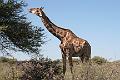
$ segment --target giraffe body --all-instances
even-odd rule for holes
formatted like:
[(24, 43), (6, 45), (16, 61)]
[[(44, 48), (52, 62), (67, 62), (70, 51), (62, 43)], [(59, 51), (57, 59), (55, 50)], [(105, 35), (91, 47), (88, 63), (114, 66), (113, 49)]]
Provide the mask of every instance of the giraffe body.
[(31, 8), (30, 11), (31, 13), (35, 14), (40, 17), (44, 25), (50, 33), (51, 33), (61, 41), (60, 46), (59, 44), (62, 53), (63, 63), (63, 72), (65, 75), (66, 69), (66, 57), (68, 57), (70, 67), (71, 73), (73, 73), (72, 70), (73, 65), (72, 61), (72, 57), (80, 57), (81, 61), (84, 62), (84, 61), (87, 62), (91, 56), (91, 47), (87, 41), (83, 39), (76, 36), (71, 30), (62, 28), (58, 26), (57, 26), (49, 20), (49, 19), (45, 14), (42, 9), (44, 8)]

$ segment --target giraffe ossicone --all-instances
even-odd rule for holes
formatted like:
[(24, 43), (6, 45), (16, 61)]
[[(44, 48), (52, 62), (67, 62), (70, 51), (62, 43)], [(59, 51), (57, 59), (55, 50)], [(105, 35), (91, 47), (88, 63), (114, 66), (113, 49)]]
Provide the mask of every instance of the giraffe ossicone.
[(56, 25), (52, 22), (51, 21), (46, 15), (43, 10), (43, 8), (31, 8), (30, 11), (31, 13), (35, 14), (40, 17), (44, 25), (47, 29), (47, 30), (61, 41), (60, 46), (61, 51), (62, 53), (63, 69), (63, 74), (65, 74), (66, 70), (66, 57), (68, 57), (70, 67), (71, 73), (73, 73), (72, 68), (73, 68), (72, 57), (80, 57), (80, 58), (82, 62), (86, 62), (89, 61), (90, 57), (91, 59), (91, 47), (89, 43), (85, 40), (76, 36), (71, 30), (60, 27)]

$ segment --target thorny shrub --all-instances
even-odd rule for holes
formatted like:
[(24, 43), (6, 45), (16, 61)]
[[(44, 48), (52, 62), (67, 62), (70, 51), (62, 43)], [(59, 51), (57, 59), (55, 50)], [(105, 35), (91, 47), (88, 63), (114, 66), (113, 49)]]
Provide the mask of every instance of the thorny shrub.
[(47, 59), (43, 59), (39, 61), (34, 60), (23, 62), (22, 63), (22, 69), (23, 73), (21, 77), (19, 78), (22, 80), (61, 80), (63, 77), (62, 73), (62, 69), (60, 65), (59, 66), (59, 61), (58, 60), (56, 61), (50, 61), (52, 60), (45, 58)]

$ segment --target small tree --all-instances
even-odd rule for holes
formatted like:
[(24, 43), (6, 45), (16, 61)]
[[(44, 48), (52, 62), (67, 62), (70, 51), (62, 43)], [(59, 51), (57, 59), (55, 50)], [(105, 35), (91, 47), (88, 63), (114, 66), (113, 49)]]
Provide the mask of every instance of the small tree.
[(40, 26), (38, 29), (38, 27), (31, 24), (31, 22), (28, 22), (26, 16), (23, 12), (23, 7), (26, 7), (27, 6), (23, 0), (0, 0), (0, 51), (3, 53), (8, 53), (7, 50), (14, 50), (21, 51), (29, 53), (36, 53), (38, 54), (40, 49), (38, 48), (41, 47), (44, 42), (43, 40), (44, 36), (43, 29), (42, 30)]

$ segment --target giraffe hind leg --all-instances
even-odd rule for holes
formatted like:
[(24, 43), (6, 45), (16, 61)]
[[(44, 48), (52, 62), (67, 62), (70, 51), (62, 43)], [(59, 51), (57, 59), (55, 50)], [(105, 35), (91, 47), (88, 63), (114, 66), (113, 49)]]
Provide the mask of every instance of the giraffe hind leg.
[(70, 69), (72, 74), (73, 74), (73, 69), (72, 71), (73, 67), (72, 56), (70, 56), (68, 57)]
[(82, 63), (84, 62), (84, 54), (83, 52), (81, 56), (79, 56)]

